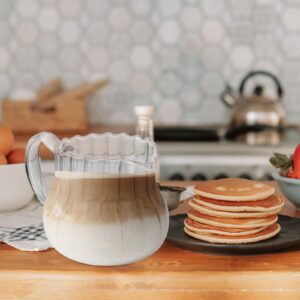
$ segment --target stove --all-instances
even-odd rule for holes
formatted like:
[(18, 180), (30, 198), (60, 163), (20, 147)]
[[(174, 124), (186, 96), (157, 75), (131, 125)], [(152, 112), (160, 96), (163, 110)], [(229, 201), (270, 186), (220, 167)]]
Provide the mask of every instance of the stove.
[[(285, 131), (279, 144), (277, 145), (258, 145), (260, 146), (249, 145), (240, 142), (228, 141), (214, 130), (201, 129), (199, 130), (194, 128), (192, 132), (188, 129), (188, 134), (182, 129), (173, 127), (171, 135), (164, 128), (158, 135), (155, 129), (155, 138), (158, 146), (160, 170), (160, 180), (203, 180), (228, 177), (238, 177), (265, 180), (272, 180), (271, 173), (275, 170), (269, 162), (269, 158), (274, 152), (278, 152), (288, 154), (292, 153), (296, 145), (300, 143), (300, 131), (295, 128), (290, 128)], [(54, 170), (54, 165), (53, 161), (44, 161), (42, 164), (42, 169), (45, 174), (53, 174)], [(218, 129), (217, 132), (223, 131)]]
[(210, 142), (198, 140), (194, 142), (190, 141), (157, 141), (159, 154), (160, 170), (160, 176), (161, 180), (200, 180), (215, 179), (229, 177), (237, 177), (264, 180), (272, 180), (271, 173), (275, 170), (269, 162), (270, 156), (275, 152), (290, 154), (298, 143), (300, 143), (300, 131), (295, 128), (288, 128), (284, 133), (281, 140), (278, 145), (258, 145), (260, 146), (249, 145), (240, 142), (228, 141), (222, 138), (218, 140), (211, 140)]

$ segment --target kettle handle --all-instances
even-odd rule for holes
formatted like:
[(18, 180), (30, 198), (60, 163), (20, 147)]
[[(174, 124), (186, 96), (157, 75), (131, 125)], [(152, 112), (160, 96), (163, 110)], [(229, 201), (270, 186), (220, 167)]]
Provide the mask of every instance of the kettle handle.
[(58, 145), (59, 140), (54, 134), (47, 132), (41, 132), (31, 137), (27, 144), (26, 148), (25, 163), (27, 176), (29, 180), (31, 186), (38, 200), (39, 200), (43, 205), (45, 201), (48, 194), (48, 188), (43, 180), (42, 175), (40, 164), (39, 149), (42, 142), (50, 151), (54, 153), (57, 143)]
[(243, 95), (244, 90), (246, 83), (248, 80), (248, 79), (257, 75), (263, 75), (272, 78), (276, 85), (278, 97), (281, 101), (281, 99), (283, 95), (283, 89), (281, 84), (276, 76), (266, 71), (260, 70), (255, 70), (257, 71), (252, 71), (247, 74), (243, 79), (241, 82), (239, 90), (240, 94)]
[(224, 104), (228, 107), (233, 107), (237, 101), (236, 96), (235, 98), (233, 90), (226, 82), (225, 89), (222, 93), (221, 92), (220, 98)]

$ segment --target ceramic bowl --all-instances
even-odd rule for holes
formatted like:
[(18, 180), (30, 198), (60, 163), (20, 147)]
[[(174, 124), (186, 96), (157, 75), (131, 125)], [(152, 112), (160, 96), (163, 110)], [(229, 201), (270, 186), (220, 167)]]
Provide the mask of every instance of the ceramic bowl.
[(297, 208), (298, 209), (300, 209), (300, 179), (295, 179), (282, 176), (277, 172), (273, 172), (271, 176), (275, 179), (279, 186), (283, 194), (286, 196), (288, 200), (294, 204)]
[(169, 212), (170, 211), (174, 209), (178, 206), (180, 202), (180, 199), (181, 193), (186, 189), (182, 187), (164, 186), (160, 185), (160, 190), (167, 204)]
[(25, 164), (21, 163), (19, 164), (14, 164), (0, 165), (0, 212), (14, 210), (18, 209), (24, 206), (30, 202), (34, 195), (26, 175)]

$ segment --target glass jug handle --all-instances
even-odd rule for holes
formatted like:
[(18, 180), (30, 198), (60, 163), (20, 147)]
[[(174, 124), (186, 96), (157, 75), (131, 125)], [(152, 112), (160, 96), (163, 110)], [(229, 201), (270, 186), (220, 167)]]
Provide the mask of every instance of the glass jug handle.
[(48, 132), (41, 132), (31, 137), (27, 144), (26, 149), (25, 163), (26, 167), (26, 171), (29, 181), (34, 192), (38, 200), (39, 200), (43, 205), (45, 201), (48, 193), (48, 188), (44, 181), (43, 181), (41, 169), (40, 165), (39, 148), (42, 142), (53, 154), (55, 151), (55, 147), (60, 140), (53, 134)]

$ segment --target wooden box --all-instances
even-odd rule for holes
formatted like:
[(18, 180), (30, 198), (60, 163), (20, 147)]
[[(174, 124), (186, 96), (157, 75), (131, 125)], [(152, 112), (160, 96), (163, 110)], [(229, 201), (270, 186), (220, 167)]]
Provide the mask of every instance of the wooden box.
[(11, 128), (16, 134), (31, 133), (41, 131), (64, 132), (85, 132), (87, 128), (88, 124), (85, 97), (80, 98), (67, 98), (60, 101), (56, 101), (53, 108), (51, 110), (43, 111), (37, 110), (33, 108), (33, 101), (15, 101), (7, 99), (2, 102), (2, 120), (3, 125)]

